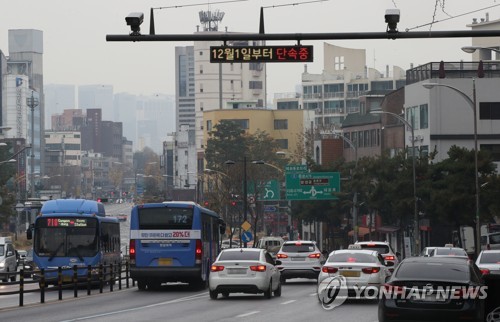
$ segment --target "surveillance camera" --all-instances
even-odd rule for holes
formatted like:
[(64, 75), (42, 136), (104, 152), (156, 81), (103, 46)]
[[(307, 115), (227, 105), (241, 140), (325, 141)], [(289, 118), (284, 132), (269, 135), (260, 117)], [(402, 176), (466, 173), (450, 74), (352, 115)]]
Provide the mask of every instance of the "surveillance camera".
[(400, 10), (398, 9), (387, 9), (385, 13), (385, 21), (387, 24), (387, 32), (391, 32), (391, 33), (399, 31), (397, 29), (397, 24), (400, 20)]
[(128, 26), (129, 24), (132, 30), (131, 35), (140, 35), (140, 26), (142, 23), (144, 19), (144, 14), (141, 12), (132, 12), (134, 13), (130, 13), (125, 19)]

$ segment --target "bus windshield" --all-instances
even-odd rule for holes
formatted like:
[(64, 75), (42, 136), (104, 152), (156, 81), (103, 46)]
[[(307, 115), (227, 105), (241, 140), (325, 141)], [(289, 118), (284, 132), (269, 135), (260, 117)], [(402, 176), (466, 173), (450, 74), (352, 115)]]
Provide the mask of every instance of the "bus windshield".
[(98, 250), (97, 219), (93, 218), (77, 218), (64, 217), (60, 218), (38, 218), (35, 229), (37, 230), (34, 246), (34, 251), (41, 257), (49, 257), (49, 260), (55, 257), (63, 257), (72, 256), (80, 258), (86, 257), (95, 256)]
[(156, 207), (152, 208), (141, 208), (138, 213), (139, 225), (139, 229), (147, 230), (148, 229), (191, 229), (193, 222), (193, 208)]

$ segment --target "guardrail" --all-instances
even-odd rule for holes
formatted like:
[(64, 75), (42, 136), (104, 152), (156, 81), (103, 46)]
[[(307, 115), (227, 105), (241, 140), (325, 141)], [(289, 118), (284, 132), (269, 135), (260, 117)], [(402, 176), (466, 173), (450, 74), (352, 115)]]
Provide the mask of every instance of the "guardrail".
[[(122, 290), (122, 281), (125, 280), (125, 287), (130, 289), (130, 275), (129, 262), (127, 261), (117, 265), (112, 264), (95, 266), (87, 265), (87, 276), (78, 275), (78, 270), (84, 267), (75, 265), (69, 268), (65, 268), (59, 267), (55, 269), (26, 270), (22, 269), (16, 272), (16, 281), (19, 275), (19, 281), (0, 282), (0, 286), (15, 285), (19, 285), (19, 289), (15, 291), (0, 291), (0, 298), (4, 295), (12, 295), (19, 294), (19, 306), (24, 306), (24, 294), (40, 292), (40, 303), (45, 303), (45, 295), (46, 291), (58, 291), (58, 300), (63, 300), (63, 290), (70, 289), (74, 289), (73, 296), (78, 298), (78, 290), (86, 286), (87, 295), (90, 296), (94, 287), (98, 286), (99, 293), (103, 293), (105, 284), (109, 284), (109, 291), (113, 293), (116, 282), (118, 282), (118, 289)], [(30, 284), (39, 284), (39, 289), (25, 290), (25, 286)], [(53, 272), (57, 272), (57, 278), (53, 279), (47, 279), (46, 274)], [(66, 280), (67, 275), (63, 275), (63, 271), (72, 271), (71, 282)], [(32, 280), (26, 280), (25, 275), (33, 276)], [(135, 287), (135, 281), (132, 281), (132, 287)], [(97, 270), (98, 275), (91, 273)], [(47, 286), (52, 282), (54, 286)], [(11, 276), (15, 274), (11, 273), (7, 274)]]

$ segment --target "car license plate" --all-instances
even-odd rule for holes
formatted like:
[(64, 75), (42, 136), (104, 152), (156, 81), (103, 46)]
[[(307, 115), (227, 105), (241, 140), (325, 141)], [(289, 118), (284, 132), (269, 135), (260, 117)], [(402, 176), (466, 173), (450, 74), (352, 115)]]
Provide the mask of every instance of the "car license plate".
[(412, 300), (415, 302), (445, 302), (446, 300), (446, 295), (442, 294), (439, 297), (435, 294), (426, 294), (418, 293), (420, 294), (414, 296)]
[(246, 274), (247, 269), (245, 268), (228, 268), (228, 274)]
[(159, 261), (159, 266), (168, 266), (172, 265), (172, 258), (160, 258)]
[(345, 277), (358, 277), (360, 276), (360, 272), (358, 271), (341, 271), (340, 274), (341, 275)]
[(291, 260), (294, 261), (305, 261), (305, 257), (291, 257)]

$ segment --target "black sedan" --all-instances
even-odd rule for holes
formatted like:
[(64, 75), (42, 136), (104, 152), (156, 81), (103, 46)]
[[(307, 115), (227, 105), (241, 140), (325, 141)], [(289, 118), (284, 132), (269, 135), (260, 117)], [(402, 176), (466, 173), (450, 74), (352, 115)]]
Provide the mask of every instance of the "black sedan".
[(457, 321), (461, 320), (472, 321), (484, 321), (484, 314), (485, 300), (487, 291), (479, 269), (473, 262), (458, 258), (442, 257), (411, 257), (402, 261), (388, 281), (381, 289), (378, 312), (379, 321)]

